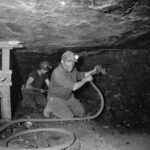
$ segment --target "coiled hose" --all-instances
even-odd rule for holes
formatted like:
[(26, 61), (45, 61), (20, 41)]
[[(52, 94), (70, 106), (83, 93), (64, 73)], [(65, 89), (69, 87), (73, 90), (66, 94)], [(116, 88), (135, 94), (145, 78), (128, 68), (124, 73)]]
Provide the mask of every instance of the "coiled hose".
[[(92, 86), (97, 92), (99, 96), (100, 100), (100, 107), (99, 109), (94, 115), (82, 117), (70, 118), (51, 119), (23, 119), (13, 120), (7, 123), (0, 127), (0, 132), (1, 132), (8, 127), (13, 124), (23, 122), (51, 122), (72, 121), (84, 121), (93, 119), (97, 117), (102, 113), (104, 106), (104, 98), (102, 94), (102, 93), (93, 82), (94, 81), (90, 81), (90, 83)], [(47, 147), (49, 148), (40, 148), (37, 150), (60, 150), (68, 147), (72, 144), (73, 144), (75, 140), (75, 136), (70, 132), (66, 130), (58, 128), (44, 128), (40, 129), (29, 130), (21, 132), (20, 132), (9, 137), (4, 141), (4, 146), (6, 147), (2, 147), (3, 150), (14, 150), (11, 148), (6, 148), (8, 142), (17, 137), (22, 135), (34, 132), (45, 131), (50, 131), (64, 133), (69, 135), (70, 137), (70, 141), (66, 141), (68, 142), (62, 145), (58, 146), (57, 146), (53, 148)], [(33, 149), (27, 149), (30, 150), (35, 150)], [(26, 150), (24, 149), (19, 149), (22, 150)], [(1, 149), (1, 146), (0, 148)]]

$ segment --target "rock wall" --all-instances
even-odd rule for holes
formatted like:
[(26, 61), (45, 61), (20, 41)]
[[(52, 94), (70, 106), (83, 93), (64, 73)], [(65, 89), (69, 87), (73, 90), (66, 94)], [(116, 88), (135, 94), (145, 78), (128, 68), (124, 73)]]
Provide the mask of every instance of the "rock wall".
[[(131, 128), (148, 127), (150, 120), (150, 109), (149, 111), (150, 103), (150, 85), (149, 87), (150, 79), (150, 54), (149, 50), (135, 50), (127, 49), (122, 51), (116, 50), (118, 51), (109, 51), (102, 53), (99, 55), (88, 56), (84, 58), (84, 68), (93, 68), (91, 67), (97, 64), (101, 64), (106, 67), (108, 71), (107, 75), (103, 76), (96, 76), (96, 83), (101, 90), (103, 91), (105, 98), (106, 105), (105, 110), (102, 116), (103, 120), (110, 124), (114, 123), (113, 122), (125, 127)], [(85, 95), (91, 94), (90, 90), (87, 94), (86, 92)], [(94, 97), (93, 98), (94, 101)]]
[[(81, 57), (77, 66), (81, 71), (91, 70), (95, 65), (100, 64), (107, 70), (107, 75), (99, 75), (95, 76), (94, 81), (98, 87), (102, 90), (105, 98), (105, 104), (106, 102), (104, 113), (98, 118), (109, 124), (116, 123), (122, 126), (129, 127), (144, 127), (149, 125), (150, 119), (150, 109), (149, 111), (150, 103), (150, 85), (149, 87), (150, 79), (150, 54), (149, 50), (139, 50), (127, 49), (121, 50), (117, 49), (112, 50), (108, 49), (98, 54), (92, 53), (91, 54), (83, 52), (79, 53)], [(11, 67), (13, 71), (12, 79), (13, 83), (12, 90), (12, 95), (13, 97), (12, 102), (15, 102), (18, 96), (16, 92), (19, 94), (20, 90), (18, 89), (25, 81), (29, 72), (34, 69), (38, 65), (41, 60), (48, 60), (52, 64), (54, 68), (58, 65), (60, 59), (61, 53), (57, 53), (52, 55), (35, 53), (15, 53), (11, 55)], [(93, 111), (93, 109), (97, 109), (98, 103), (98, 97), (95, 91), (87, 84), (86, 86), (75, 93), (78, 98), (80, 98), (83, 103), (86, 107), (88, 111)]]

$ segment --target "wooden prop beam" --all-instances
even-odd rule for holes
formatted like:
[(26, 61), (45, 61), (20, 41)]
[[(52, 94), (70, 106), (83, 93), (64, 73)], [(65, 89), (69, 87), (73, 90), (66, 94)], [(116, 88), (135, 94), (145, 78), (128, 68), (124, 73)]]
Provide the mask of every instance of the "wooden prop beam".
[(10, 87), (12, 84), (11, 79), (12, 71), (8, 69), (10, 69), (10, 50), (14, 48), (20, 48), (24, 47), (20, 44), (21, 42), (17, 40), (8, 40), (6, 41), (0, 41), (0, 49), (2, 52), (2, 66), (0, 72), (0, 94), (1, 110), (1, 115), (3, 120), (8, 120), (12, 118), (11, 113), (11, 108), (10, 91)]

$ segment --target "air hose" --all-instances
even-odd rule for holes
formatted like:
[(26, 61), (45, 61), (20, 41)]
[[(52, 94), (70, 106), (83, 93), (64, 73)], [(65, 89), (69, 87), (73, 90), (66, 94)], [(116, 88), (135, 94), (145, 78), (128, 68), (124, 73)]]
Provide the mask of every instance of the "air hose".
[[(99, 109), (94, 115), (81, 117), (69, 118), (50, 119), (31, 119), (33, 118), (27, 119), (23, 119), (13, 120), (7, 123), (0, 127), (0, 132), (1, 132), (8, 127), (13, 124), (19, 123), (22, 122), (53, 122), (70, 121), (84, 121), (93, 119), (97, 117), (102, 113), (104, 106), (104, 98), (102, 93), (93, 82), (94, 81), (90, 81), (90, 83), (92, 86), (97, 92), (99, 96), (100, 100), (100, 105)], [(75, 136), (71, 133), (70, 132), (63, 129), (55, 128), (44, 128), (40, 129), (29, 130), (21, 132), (20, 132), (9, 137), (4, 141), (4, 146), (3, 150), (14, 150), (12, 149), (6, 148), (8, 142), (17, 137), (28, 133), (43, 131), (51, 131), (62, 132), (68, 134), (70, 137), (71, 141), (67, 141), (67, 143), (59, 146), (57, 146), (51, 149), (50, 147), (46, 148), (38, 149), (39, 150), (60, 150), (66, 148), (72, 144), (75, 140)], [(22, 150), (26, 150), (24, 149), (19, 149)], [(30, 149), (28, 150), (32, 150), (34, 149)]]
[[(56, 132), (62, 134), (68, 135), (69, 137), (66, 143), (59, 145), (58, 145), (54, 147), (38, 148), (38, 150), (61, 150), (66, 148), (73, 144), (75, 140), (75, 136), (70, 132), (64, 129), (58, 128), (43, 128), (41, 129), (34, 129), (21, 132), (17, 133), (16, 134), (9, 137), (5, 140), (3, 144), (6, 147), (2, 147), (3, 150), (16, 150), (16, 148), (10, 147), (12, 148), (8, 148), (8, 142), (17, 137), (23, 135), (36, 132), (45, 132), (43, 131), (49, 132), (47, 131), (52, 132)], [(19, 146), (19, 150), (26, 150), (26, 148), (20, 148)], [(28, 148), (28, 150), (35, 150), (35, 148)], [(0, 148), (1, 150), (1, 146)]]

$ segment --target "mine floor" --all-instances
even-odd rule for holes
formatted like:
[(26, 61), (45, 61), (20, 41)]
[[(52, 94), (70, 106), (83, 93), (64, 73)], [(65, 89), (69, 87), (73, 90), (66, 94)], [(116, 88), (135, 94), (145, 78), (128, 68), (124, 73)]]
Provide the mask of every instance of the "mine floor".
[[(149, 150), (150, 148), (150, 134), (145, 132), (141, 132), (133, 131), (133, 132), (125, 130), (123, 132), (119, 132), (122, 131), (116, 129), (111, 126), (101, 123), (96, 120), (92, 120), (88, 121), (76, 121), (56, 122), (42, 122), (38, 123), (32, 122), (33, 124), (27, 129), (27, 128), (24, 123), (20, 123), (8, 128), (4, 132), (0, 134), (0, 141), (2, 142), (8, 135), (13, 133), (17, 131), (27, 130), (36, 128), (50, 128), (48, 127), (55, 128), (62, 128), (66, 129), (71, 132), (75, 135), (76, 139), (74, 143), (71, 147), (67, 148), (67, 150)], [(43, 137), (36, 137), (36, 141), (32, 143), (34, 145), (31, 145), (31, 140), (30, 138), (29, 140), (27, 136), (25, 137), (21, 137), (12, 142), (10, 142), (12, 148), (13, 146), (17, 148), (16, 145), (19, 143), (23, 143), (27, 145), (30, 144), (30, 147), (36, 148), (41, 147), (45, 147), (45, 145), (43, 145)], [(41, 116), (35, 112), (34, 113), (29, 115), (29, 114), (24, 115), (29, 118), (42, 118), (42, 113)], [(19, 113), (18, 116), (16, 114), (17, 118), (20, 114)]]

